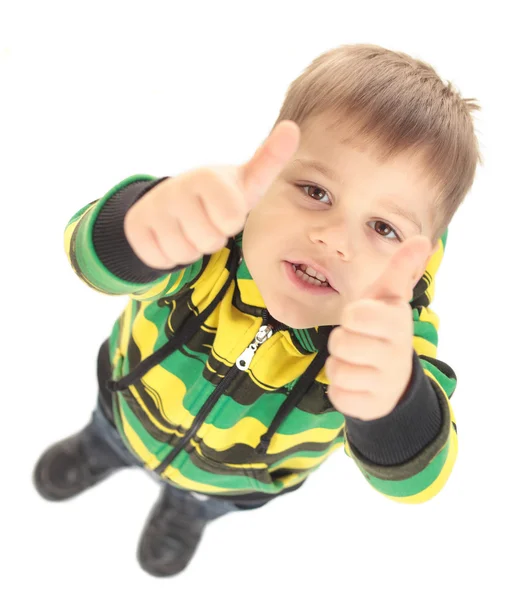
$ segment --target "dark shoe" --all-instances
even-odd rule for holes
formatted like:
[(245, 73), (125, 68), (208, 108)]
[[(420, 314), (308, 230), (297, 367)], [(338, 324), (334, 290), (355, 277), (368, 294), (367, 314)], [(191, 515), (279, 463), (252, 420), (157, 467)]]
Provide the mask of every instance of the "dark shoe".
[(52, 501), (60, 501), (73, 497), (103, 480), (116, 470), (127, 465), (122, 461), (104, 441), (93, 435), (89, 425), (80, 432), (57, 443), (48, 448), (39, 459), (34, 469), (33, 480), (36, 489), (43, 498)]
[(171, 496), (171, 489), (165, 484), (159, 498), (148, 519), (140, 540), (137, 557), (141, 567), (150, 574), (157, 577), (162, 577), (176, 575), (185, 569), (193, 556), (200, 541), (207, 521), (198, 516), (198, 504), (185, 498)]

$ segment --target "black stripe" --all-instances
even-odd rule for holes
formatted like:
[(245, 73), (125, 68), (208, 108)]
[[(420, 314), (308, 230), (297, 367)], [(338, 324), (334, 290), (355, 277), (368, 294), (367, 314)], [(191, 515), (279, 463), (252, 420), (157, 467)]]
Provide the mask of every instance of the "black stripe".
[(286, 469), (282, 468), (270, 473), (268, 468), (264, 467), (255, 467), (251, 466), (243, 467), (232, 467), (222, 463), (218, 463), (198, 454), (194, 446), (187, 444), (185, 450), (194, 466), (205, 472), (216, 475), (248, 477), (265, 484), (273, 484), (274, 480), (286, 474), (291, 474), (306, 473), (310, 469)]
[(343, 437), (343, 428), (333, 440), (329, 442), (305, 442), (298, 444), (278, 453), (265, 454), (261, 455), (256, 453), (254, 448), (246, 444), (240, 443), (234, 445), (228, 449), (219, 451), (210, 447), (199, 437), (194, 438), (195, 443), (199, 444), (201, 452), (214, 463), (248, 464), (264, 462), (269, 467), (277, 462), (294, 454), (305, 451), (323, 453), (330, 449), (337, 441)]
[[(133, 396), (129, 390), (122, 391), (122, 396), (131, 410), (141, 423), (143, 427), (153, 438), (162, 443), (173, 445), (188, 431), (184, 427), (175, 424), (168, 420), (166, 416), (161, 414), (158, 410), (152, 398), (139, 383), (133, 385), (147, 407), (155, 421), (159, 422), (161, 426), (174, 431), (176, 433), (167, 433), (158, 428), (150, 419), (145, 411), (139, 404), (137, 399)], [(177, 434), (180, 434), (180, 438)]]

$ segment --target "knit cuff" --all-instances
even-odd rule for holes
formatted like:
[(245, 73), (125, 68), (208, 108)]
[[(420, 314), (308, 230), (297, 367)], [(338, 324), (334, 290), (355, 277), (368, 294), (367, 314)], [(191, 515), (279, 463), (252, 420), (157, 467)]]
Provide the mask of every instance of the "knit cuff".
[(168, 177), (164, 177), (154, 181), (136, 181), (123, 188), (107, 200), (97, 216), (93, 229), (92, 237), (95, 250), (102, 264), (114, 275), (125, 281), (135, 283), (150, 283), (165, 275), (181, 269), (180, 265), (167, 270), (155, 269), (143, 263), (133, 251), (125, 235), (124, 228), (124, 222), (127, 211), (149, 191)]
[(349, 443), (360, 457), (364, 457), (371, 463), (382, 466), (393, 466), (403, 464), (416, 456), (436, 438), (441, 428), (442, 416), (437, 393), (425, 373), (417, 355), (414, 351), (411, 381), (400, 402), (391, 413), (381, 418), (370, 421), (365, 421), (351, 417), (345, 417), (347, 438)]

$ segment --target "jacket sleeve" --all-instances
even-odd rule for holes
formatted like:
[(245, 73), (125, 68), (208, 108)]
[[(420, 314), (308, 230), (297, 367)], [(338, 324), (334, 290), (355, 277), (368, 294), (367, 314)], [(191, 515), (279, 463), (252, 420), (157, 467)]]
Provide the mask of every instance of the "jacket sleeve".
[(438, 329), (438, 316), (428, 307), (434, 295), (434, 278), (443, 256), (447, 235), (446, 231), (440, 242), (440, 247), (430, 261), (422, 278), (414, 290), (414, 297), (411, 303), (414, 321), (414, 334), (413, 343), (414, 353), (412, 377), (409, 385), (398, 405), (389, 415), (371, 422), (348, 417), (345, 418), (345, 452), (354, 459), (363, 475), (373, 488), (392, 500), (412, 504), (422, 503), (432, 498), (443, 488), (452, 470), (457, 455), (457, 440), (455, 420), (450, 401), (456, 387), (456, 374), (447, 364), (437, 359)]
[(145, 265), (136, 255), (130, 246), (124, 232), (124, 218), (129, 208), (147, 192), (166, 178), (159, 179), (146, 175), (135, 175), (124, 180), (109, 191), (106, 195), (84, 207), (73, 216), (65, 228), (64, 240), (66, 254), (74, 271), (82, 281), (95, 290), (110, 295), (128, 295), (136, 300), (153, 300), (164, 295), (173, 295), (198, 277), (203, 271), (210, 257), (203, 257), (191, 265), (180, 265), (168, 270), (158, 270)]

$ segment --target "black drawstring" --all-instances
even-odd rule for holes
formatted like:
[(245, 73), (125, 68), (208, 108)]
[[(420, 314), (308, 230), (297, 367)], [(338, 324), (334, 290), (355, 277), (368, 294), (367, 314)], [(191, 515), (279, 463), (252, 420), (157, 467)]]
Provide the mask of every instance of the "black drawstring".
[(266, 452), (273, 436), (284, 421), (306, 392), (322, 368), (329, 355), (327, 345), (320, 350), (281, 406), (275, 416), (266, 433), (261, 436), (260, 441), (255, 451), (258, 455)]
[[(210, 305), (191, 322), (180, 335), (172, 339), (135, 367), (132, 372), (117, 381), (111, 379), (106, 382), (106, 388), (112, 392), (123, 390), (147, 373), (151, 369), (165, 358), (179, 345), (185, 344), (198, 330), (215, 308), (226, 292), (236, 273), (235, 267), (238, 263), (239, 258), (237, 245), (234, 242), (227, 266), (229, 273), (227, 280)], [(306, 392), (324, 365), (329, 353), (326, 344), (317, 354), (279, 409), (265, 434), (261, 436), (259, 443), (255, 450), (257, 454), (265, 453), (274, 434)]]

